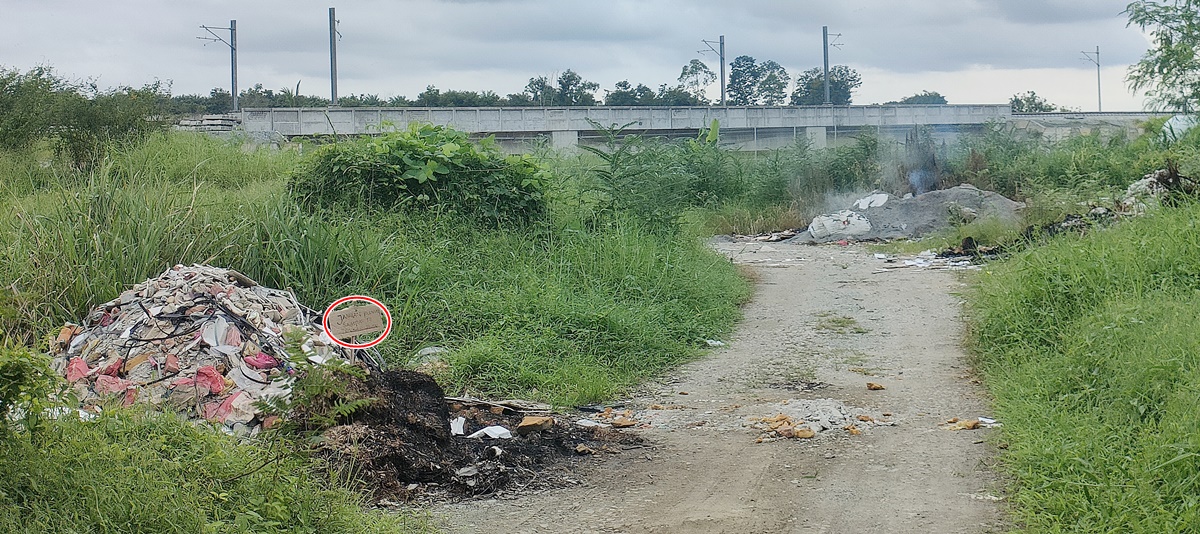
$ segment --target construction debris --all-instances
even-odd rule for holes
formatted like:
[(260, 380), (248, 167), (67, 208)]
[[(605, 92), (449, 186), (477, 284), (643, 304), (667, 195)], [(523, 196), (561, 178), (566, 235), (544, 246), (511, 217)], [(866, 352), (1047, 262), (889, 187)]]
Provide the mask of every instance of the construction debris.
[(978, 219), (995, 219), (1017, 223), (1024, 204), (1010, 200), (995, 192), (983, 191), (968, 184), (963, 184), (952, 188), (932, 191), (912, 197), (898, 198), (878, 191), (859, 199), (846, 209), (814, 218), (807, 230), (788, 242), (807, 243), (821, 243), (848, 240), (885, 240), (922, 237), (955, 224)]
[(125, 405), (141, 403), (224, 425), (225, 430), (256, 434), (264, 418), (256, 406), (258, 400), (289, 396), (296, 358), (322, 363), (334, 357), (355, 362), (363, 353), (352, 353), (334, 343), (322, 330), (319, 313), (299, 303), (292, 292), (266, 287), (235, 271), (205, 265), (175, 266), (156, 277), (133, 286), (112, 300), (95, 308), (81, 325), (67, 324), (55, 339), (52, 349), (54, 369), (65, 377), (85, 406), (113, 398)]

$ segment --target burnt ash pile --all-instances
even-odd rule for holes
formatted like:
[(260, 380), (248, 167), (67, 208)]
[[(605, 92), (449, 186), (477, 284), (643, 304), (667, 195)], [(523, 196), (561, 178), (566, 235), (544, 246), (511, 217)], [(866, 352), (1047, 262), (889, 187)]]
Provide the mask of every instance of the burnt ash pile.
[[(436, 501), (457, 500), (517, 489), (540, 489), (573, 483), (566, 471), (573, 465), (596, 454), (640, 447), (641, 439), (635, 435), (604, 427), (583, 427), (539, 409), (528, 409), (515, 402), (490, 403), (445, 398), (441, 387), (428, 375), (409, 371), (389, 371), (373, 374), (368, 380), (368, 394), (378, 401), (355, 416), (352, 423), (328, 429), (323, 436), (321, 453), (335, 465), (353, 470), (374, 492), (377, 501)], [(510, 430), (511, 438), (465, 437), (483, 429), (498, 426)], [(450, 420), (464, 418), (463, 435), (452, 435)], [(541, 425), (521, 425), (532, 418), (541, 421)], [(549, 471), (557, 467), (565, 468), (559, 477)]]

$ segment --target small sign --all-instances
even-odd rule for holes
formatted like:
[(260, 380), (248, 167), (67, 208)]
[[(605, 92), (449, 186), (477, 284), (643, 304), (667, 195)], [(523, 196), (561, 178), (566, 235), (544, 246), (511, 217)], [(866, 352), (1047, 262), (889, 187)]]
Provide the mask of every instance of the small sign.
[[(391, 317), (386, 307), (376, 299), (359, 295), (340, 298), (328, 307), (323, 318), (323, 325), (326, 332), (333, 341), (343, 347), (355, 349), (368, 348), (382, 342), (390, 332), (392, 325)], [(374, 340), (366, 343), (354, 343), (347, 341), (359, 336), (374, 333), (381, 333)], [(349, 305), (340, 309), (334, 309), (344, 304)]]

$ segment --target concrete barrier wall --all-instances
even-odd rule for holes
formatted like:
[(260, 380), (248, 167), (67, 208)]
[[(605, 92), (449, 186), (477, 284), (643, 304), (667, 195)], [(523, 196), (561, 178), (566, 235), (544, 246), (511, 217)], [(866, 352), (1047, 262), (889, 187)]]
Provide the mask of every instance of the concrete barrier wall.
[(604, 126), (632, 124), (632, 128), (651, 130), (699, 130), (717, 119), (722, 129), (795, 128), (823, 127), (844, 128), (928, 125), (976, 125), (1010, 118), (1009, 105), (896, 105), (890, 106), (749, 107), (578, 107), (450, 108), (298, 108), (247, 109), (242, 112), (243, 127), (248, 132), (276, 132), (285, 136), (347, 134), (351, 135), (375, 133), (386, 127), (405, 128), (412, 122), (444, 125), (470, 133), (535, 133), (595, 131), (589, 120)]

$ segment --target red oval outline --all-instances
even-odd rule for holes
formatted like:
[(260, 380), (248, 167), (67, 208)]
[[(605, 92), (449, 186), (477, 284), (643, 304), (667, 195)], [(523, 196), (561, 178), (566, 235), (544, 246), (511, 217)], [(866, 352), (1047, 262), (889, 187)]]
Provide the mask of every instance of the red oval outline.
[[(372, 347), (380, 343), (389, 335), (392, 328), (392, 318), (390, 312), (386, 306), (378, 300), (368, 296), (362, 295), (350, 295), (337, 300), (328, 307), (324, 313), (322, 319), (322, 328), (325, 334), (336, 344), (343, 347), (353, 349), (363, 349)], [(382, 334), (374, 340), (367, 343), (357, 344), (345, 342), (333, 335), (329, 330), (327, 324), (328, 315), (339, 305), (351, 301), (365, 301), (375, 305), (383, 311), (387, 319), (385, 328)]]

